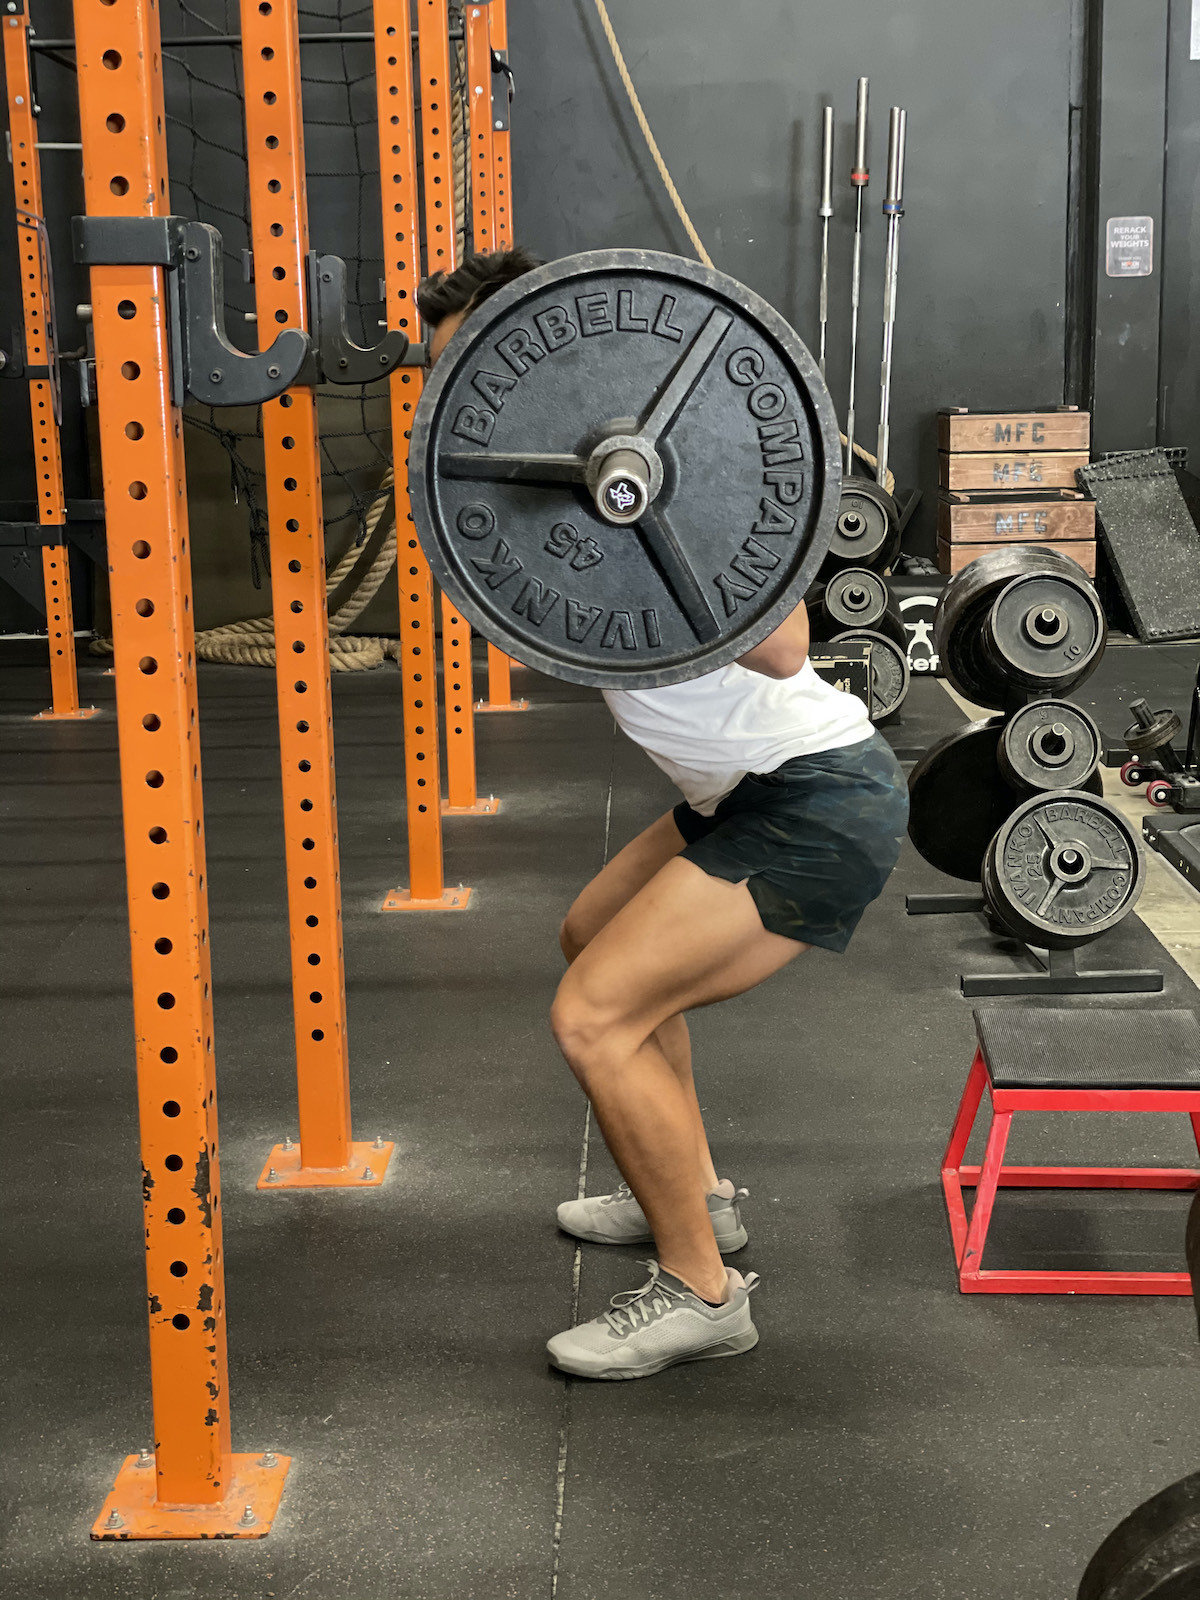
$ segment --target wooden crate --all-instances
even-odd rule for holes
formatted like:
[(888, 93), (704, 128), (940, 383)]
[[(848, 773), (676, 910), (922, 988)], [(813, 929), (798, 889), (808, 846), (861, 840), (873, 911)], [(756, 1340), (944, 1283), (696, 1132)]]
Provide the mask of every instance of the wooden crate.
[(1024, 491), (1057, 488), (1076, 488), (1075, 470), (1088, 464), (1088, 451), (982, 453), (978, 454), (939, 453), (939, 483), (943, 489), (992, 491)]
[(1003, 450), (1087, 451), (1090, 446), (1090, 414), (1073, 408), (1061, 408), (1039, 411), (1007, 412), (970, 411), (964, 408), (949, 408), (938, 413), (938, 443), (941, 450), (953, 452), (992, 452)]
[(1063, 491), (1056, 495), (1034, 496), (948, 493), (938, 498), (938, 536), (948, 543), (1052, 542), (1095, 539), (1095, 503), (1078, 493)]
[[(998, 550), (1012, 549), (1008, 541), (991, 544), (950, 542), (939, 537), (937, 551), (937, 564), (940, 572), (955, 574), (977, 557)], [(1089, 577), (1094, 578), (1096, 573), (1096, 541), (1076, 540), (1059, 542), (1041, 541), (1048, 548), (1053, 549), (1075, 560)]]

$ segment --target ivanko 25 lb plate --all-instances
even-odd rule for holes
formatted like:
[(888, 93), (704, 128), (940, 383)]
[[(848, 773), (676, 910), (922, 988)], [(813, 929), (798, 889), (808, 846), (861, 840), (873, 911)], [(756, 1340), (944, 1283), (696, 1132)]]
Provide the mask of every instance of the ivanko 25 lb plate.
[(438, 581), (479, 632), (518, 659), (558, 677), (602, 687), (652, 687), (683, 681), (733, 661), (767, 636), (802, 598), (830, 545), (840, 493), (838, 430), (817, 366), (792, 329), (762, 299), (725, 275), (673, 256), (631, 250), (590, 252), (545, 266), (507, 285), (467, 319), (438, 363), (416, 409), (411, 439), (410, 490), (417, 531)]
[(896, 713), (903, 704), (910, 686), (910, 674), (904, 646), (883, 632), (866, 628), (854, 628), (837, 634), (831, 642), (835, 645), (853, 643), (870, 644), (870, 701), (868, 710), (872, 723), (880, 723)]
[(1144, 883), (1142, 859), (1136, 835), (1121, 813), (1105, 801), (1083, 791), (1062, 791), (1036, 795), (1020, 805), (1000, 827), (985, 856), (981, 883), (992, 914), (1016, 937), (1038, 948), (1067, 949), (1086, 943), (1112, 928), (1134, 908)]

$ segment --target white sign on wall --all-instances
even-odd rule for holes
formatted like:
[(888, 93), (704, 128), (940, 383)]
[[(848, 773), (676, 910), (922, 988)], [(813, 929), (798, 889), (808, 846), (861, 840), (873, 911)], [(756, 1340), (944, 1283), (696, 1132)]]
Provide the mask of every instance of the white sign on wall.
[(1191, 17), (1190, 50), (1190, 59), (1195, 60), (1200, 60), (1200, 0), (1192, 0)]
[(1150, 276), (1153, 269), (1153, 218), (1146, 216), (1108, 218), (1106, 229), (1106, 275), (1110, 277)]

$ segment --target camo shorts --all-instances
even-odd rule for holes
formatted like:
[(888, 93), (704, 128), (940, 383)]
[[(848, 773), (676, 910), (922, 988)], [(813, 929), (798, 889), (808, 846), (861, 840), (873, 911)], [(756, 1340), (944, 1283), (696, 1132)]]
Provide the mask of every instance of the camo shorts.
[(842, 953), (867, 905), (878, 897), (897, 861), (908, 821), (908, 794), (904, 776), (886, 740), (878, 733), (860, 743), (787, 761), (772, 773), (748, 774), (707, 818), (684, 802), (674, 808), (674, 821), (687, 844), (681, 854), (711, 876), (747, 884), (766, 929), (800, 942)]

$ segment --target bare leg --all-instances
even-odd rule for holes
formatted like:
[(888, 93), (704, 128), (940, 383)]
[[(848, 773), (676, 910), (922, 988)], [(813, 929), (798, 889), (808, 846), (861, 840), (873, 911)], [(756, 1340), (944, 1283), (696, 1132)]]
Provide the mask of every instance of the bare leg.
[(727, 1279), (710, 1223), (702, 1185), (698, 1183), (695, 1099), (658, 1042), (656, 1030), (683, 1011), (746, 991), (785, 965), (807, 947), (765, 930), (747, 887), (707, 876), (690, 862), (671, 860), (597, 933), (564, 976), (551, 1019), (559, 1045), (592, 1103), (611, 1153), (650, 1222), (662, 1265), (709, 1301), (722, 1300)]
[(709, 1146), (696, 1091), (692, 1069), (692, 1055), (689, 1029), (685, 1017), (679, 1013), (658, 1025), (653, 1038), (678, 1080), (687, 1102), (689, 1115), (692, 1121), (698, 1168), (705, 1197), (718, 1187), (719, 1180)]
[[(622, 849), (583, 890), (570, 909), (560, 931), (560, 943), (569, 964), (577, 958), (601, 929), (685, 846), (669, 811)], [(713, 1192), (719, 1181), (711, 1155), (694, 1084), (690, 1038), (685, 1018), (679, 1014), (666, 1019), (654, 1032), (655, 1041), (677, 1077), (687, 1100), (697, 1149), (697, 1164), (704, 1195)]]

